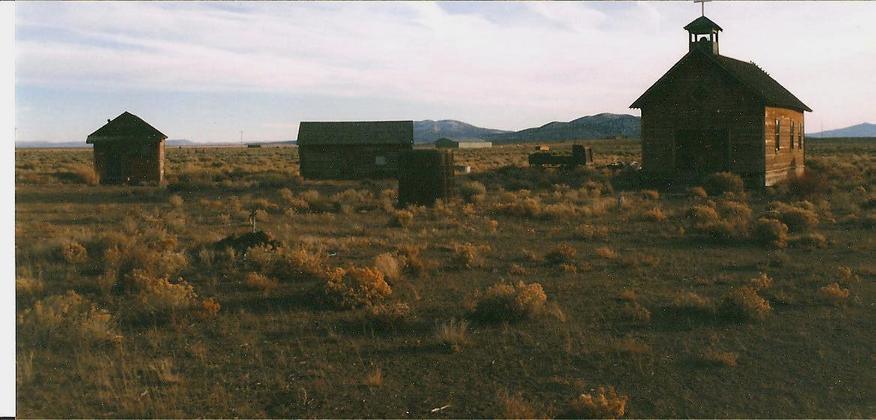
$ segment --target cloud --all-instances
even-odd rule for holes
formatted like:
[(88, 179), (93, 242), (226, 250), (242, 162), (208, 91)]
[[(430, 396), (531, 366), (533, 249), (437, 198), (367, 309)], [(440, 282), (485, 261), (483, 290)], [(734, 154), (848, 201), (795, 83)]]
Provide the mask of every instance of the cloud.
[[(505, 128), (522, 128), (554, 120), (566, 120), (597, 112), (629, 112), (626, 107), (688, 50), (681, 27), (697, 15), (698, 8), (686, 3), (487, 3), (365, 3), (257, 2), (253, 3), (123, 2), (20, 3), (16, 9), (16, 86), (73, 92), (255, 93), (331, 98), (341, 101), (368, 98), (376, 105), (410, 103), (412, 115), (427, 110), (461, 110), (478, 115), (481, 124)], [(828, 113), (845, 103), (856, 110), (836, 111), (836, 122), (864, 117), (874, 93), (868, 70), (876, 66), (876, 58), (868, 40), (876, 38), (871, 20), (876, 16), (874, 4), (728, 3), (714, 2), (705, 7), (724, 28), (721, 52), (745, 60), (755, 60), (818, 112)], [(827, 74), (843, 74), (842, 80), (828, 79)]]

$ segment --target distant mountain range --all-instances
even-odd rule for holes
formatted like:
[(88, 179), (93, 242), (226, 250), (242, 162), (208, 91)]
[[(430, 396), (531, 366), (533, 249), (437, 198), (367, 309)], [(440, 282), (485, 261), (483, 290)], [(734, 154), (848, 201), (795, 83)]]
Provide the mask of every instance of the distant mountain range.
[(544, 141), (598, 139), (622, 137), (627, 138), (640, 138), (640, 117), (624, 114), (601, 113), (596, 115), (582, 117), (568, 122), (552, 122), (536, 128), (531, 128), (511, 133), (504, 133), (491, 138), (500, 141), (529, 141), (533, 140)]
[(479, 139), (483, 139), (491, 136), (503, 134), (509, 132), (501, 130), (478, 127), (470, 124), (455, 120), (425, 120), (414, 122), (414, 143), (426, 143), (433, 142), (440, 138), (448, 138), (456, 140)]
[(817, 133), (812, 133), (806, 135), (809, 137), (821, 138), (830, 137), (876, 137), (876, 124), (870, 123), (864, 123), (860, 124), (838, 129), (824, 131)]
[[(414, 122), (414, 142), (419, 144), (432, 142), (443, 137), (461, 141), (478, 139), (492, 141), (496, 143), (511, 142), (544, 141), (579, 140), (623, 137), (628, 138), (640, 138), (640, 118), (633, 115), (602, 113), (583, 117), (567, 122), (552, 122), (539, 127), (529, 128), (518, 131), (509, 131), (479, 127), (456, 120), (426, 120)], [(858, 125), (816, 133), (809, 133), (806, 135), (813, 138), (832, 137), (876, 137), (876, 124), (864, 123)], [(16, 142), (15, 146), (22, 148), (54, 148), (89, 147), (84, 141), (68, 142), (44, 142)], [(216, 144), (196, 142), (186, 139), (171, 139), (167, 141), (167, 146), (217, 145)], [(290, 144), (294, 141), (281, 142), (249, 142), (247, 143)]]
[(539, 127), (525, 129), (518, 131), (507, 131), (477, 127), (463, 122), (451, 120), (434, 121), (430, 120), (414, 122), (414, 143), (422, 143), (431, 142), (442, 137), (458, 140), (475, 139), (482, 139), (497, 142), (524, 141), (548, 141), (590, 139), (623, 137), (638, 138), (640, 134), (640, 118), (632, 115), (603, 113), (598, 115), (587, 116), (567, 122), (552, 122)]

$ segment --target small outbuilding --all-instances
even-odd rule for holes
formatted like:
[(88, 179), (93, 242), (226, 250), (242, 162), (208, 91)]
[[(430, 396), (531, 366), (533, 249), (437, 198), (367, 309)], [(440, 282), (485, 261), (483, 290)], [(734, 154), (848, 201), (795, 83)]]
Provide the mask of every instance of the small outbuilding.
[(304, 179), (351, 179), (374, 178), (395, 178), (398, 173), (399, 153), (413, 148), (413, 121), (363, 121), (359, 122), (300, 122), (297, 142), (300, 162), (300, 174)]
[(654, 178), (680, 182), (695, 181), (710, 173), (728, 171), (738, 174), (752, 187), (765, 187), (804, 171), (804, 112), (812, 110), (754, 63), (719, 55), (718, 35), (723, 29), (703, 15), (684, 27), (688, 33), (689, 51), (630, 106), (641, 110), (642, 170)]
[(168, 137), (137, 116), (126, 111), (87, 136), (86, 144), (93, 144), (95, 170), (102, 184), (137, 183), (156, 183), (160, 184), (164, 182), (164, 169), (165, 141)]
[(434, 142), (436, 148), (468, 149), (484, 148), (488, 148), (492, 147), (492, 143), (490, 142), (475, 140), (459, 141), (446, 138), (440, 138)]

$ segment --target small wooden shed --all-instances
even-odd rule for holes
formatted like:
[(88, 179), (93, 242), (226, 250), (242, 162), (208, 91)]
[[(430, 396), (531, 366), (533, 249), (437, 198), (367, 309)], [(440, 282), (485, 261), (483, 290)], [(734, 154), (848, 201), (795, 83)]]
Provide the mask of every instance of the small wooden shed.
[(653, 178), (682, 182), (695, 181), (710, 173), (728, 171), (738, 174), (752, 187), (765, 187), (804, 171), (804, 112), (812, 110), (756, 64), (719, 55), (718, 35), (723, 29), (703, 15), (684, 27), (688, 34), (689, 51), (630, 106), (641, 109), (642, 169)]
[(87, 136), (86, 143), (93, 145), (95, 170), (102, 184), (135, 183), (156, 183), (160, 184), (164, 182), (164, 169), (165, 141), (168, 137), (137, 116), (126, 111)]
[(398, 173), (398, 161), (400, 152), (413, 149), (413, 121), (361, 121), (357, 122), (300, 122), (297, 142), (300, 161), (300, 175), (307, 179), (351, 179), (374, 178), (395, 178)]

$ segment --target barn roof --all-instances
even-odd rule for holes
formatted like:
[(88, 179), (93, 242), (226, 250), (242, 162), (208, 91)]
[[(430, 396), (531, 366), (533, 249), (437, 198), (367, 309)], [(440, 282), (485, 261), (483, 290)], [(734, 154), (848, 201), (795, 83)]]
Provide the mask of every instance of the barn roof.
[(413, 121), (354, 121), (352, 122), (301, 122), (299, 126), (298, 138), (297, 142), (299, 146), (305, 145), (354, 145), (377, 144), (394, 144), (413, 145)]
[(109, 121), (87, 137), (86, 143), (91, 144), (96, 142), (111, 141), (141, 141), (162, 140), (168, 137), (137, 116), (126, 111)]
[(688, 53), (671, 68), (636, 100), (630, 107), (635, 108), (641, 108), (648, 98), (657, 88), (668, 80), (669, 76), (684, 62), (690, 59), (696, 54), (706, 57), (708, 62), (713, 64), (720, 70), (724, 72), (737, 81), (746, 89), (761, 99), (766, 106), (773, 106), (811, 112), (810, 108), (759, 67), (753, 63), (737, 60), (729, 57), (708, 53), (695, 48)]
[(702, 17), (697, 18), (684, 27), (684, 31), (685, 30), (695, 34), (706, 34), (711, 33), (712, 29), (717, 29), (718, 31), (722, 31), (722, 28), (714, 22), (705, 16), (700, 16)]

